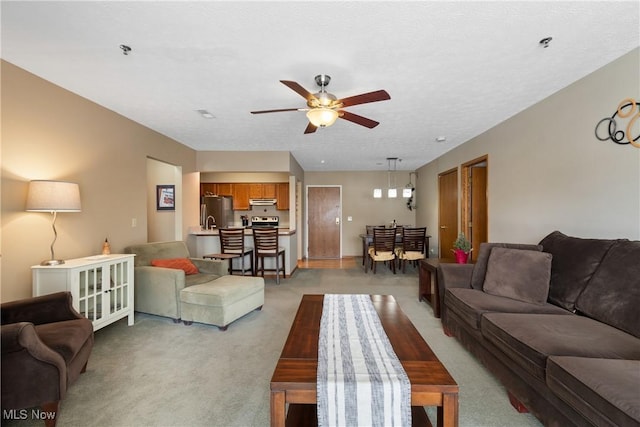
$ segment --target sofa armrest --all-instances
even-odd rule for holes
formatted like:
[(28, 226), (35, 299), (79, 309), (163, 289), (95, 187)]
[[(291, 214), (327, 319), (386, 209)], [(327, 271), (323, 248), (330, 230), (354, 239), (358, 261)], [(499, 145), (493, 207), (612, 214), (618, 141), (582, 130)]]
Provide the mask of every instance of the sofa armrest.
[(39, 337), (33, 324), (29, 322), (21, 322), (17, 323), (1, 325), (0, 331), (2, 350), (2, 400), (3, 408), (20, 408), (36, 406), (44, 402), (53, 402), (62, 399), (66, 393), (67, 383), (67, 368), (63, 357), (58, 353), (47, 346)]
[(218, 260), (210, 260), (198, 258), (190, 258), (190, 259), (198, 269), (201, 273), (210, 274), (214, 274), (219, 276), (228, 275), (228, 261)]
[(444, 297), (447, 289), (452, 288), (471, 288), (471, 278), (474, 266), (473, 264), (441, 263), (437, 269), (437, 277), (439, 302), (442, 312), (446, 309), (444, 305)]
[(0, 306), (1, 324), (8, 324), (22, 322), (29, 322), (37, 325), (81, 318), (83, 317), (72, 307), (72, 298), (71, 293), (65, 291), (4, 303)]
[(438, 277), (438, 281), (444, 288), (440, 290), (445, 290), (448, 288), (458, 287), (469, 288), (471, 287), (471, 278), (474, 266), (473, 264), (442, 263), (438, 267), (437, 271)]
[(180, 292), (185, 286), (185, 273), (183, 270), (160, 267), (144, 266), (139, 266), (134, 268), (135, 276), (135, 292), (134, 307), (136, 311), (157, 315), (180, 319)]

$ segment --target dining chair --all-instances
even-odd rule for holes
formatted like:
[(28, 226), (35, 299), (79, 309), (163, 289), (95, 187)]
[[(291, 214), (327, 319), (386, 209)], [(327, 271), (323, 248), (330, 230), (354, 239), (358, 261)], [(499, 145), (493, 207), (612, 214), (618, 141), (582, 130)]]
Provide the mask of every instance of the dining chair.
[(265, 228), (253, 228), (253, 232), (255, 257), (255, 272), (261, 272), (263, 278), (265, 270), (264, 261), (265, 258), (275, 258), (275, 269), (270, 269), (265, 271), (275, 271), (276, 275), (276, 284), (280, 283), (279, 273), (282, 271), (283, 278), (286, 278), (285, 263), (285, 249), (279, 246), (279, 242), (278, 229), (274, 227), (267, 227)]
[(405, 273), (406, 262), (408, 261), (413, 262), (415, 266), (418, 260), (426, 258), (426, 227), (404, 227), (402, 230), (402, 242), (400, 247), (396, 248), (396, 253), (401, 264), (403, 273)]
[(395, 265), (396, 255), (395, 251), (396, 237), (396, 230), (393, 228), (373, 228), (373, 243), (368, 252), (371, 264), (371, 267), (374, 274), (376, 273), (376, 263), (381, 262), (390, 262), (390, 267), (395, 275), (396, 270)]
[(366, 225), (366, 234), (369, 235), (373, 235), (373, 229), (376, 228), (385, 228), (385, 225)]
[(245, 259), (249, 255), (250, 263), (249, 269), (252, 276), (255, 275), (254, 264), (254, 251), (253, 247), (245, 247), (245, 237), (243, 228), (220, 228), (219, 233), (221, 252), (223, 254), (237, 255), (237, 258), (241, 258), (241, 268), (236, 270), (233, 269), (232, 263), (233, 259), (229, 259), (229, 274), (233, 274), (233, 271), (240, 271), (244, 276), (247, 269), (245, 266)]
[(385, 228), (385, 225), (366, 225), (366, 233), (363, 237), (363, 255), (362, 264), (365, 268), (365, 272), (367, 271), (368, 251), (371, 246), (372, 248), (372, 244), (373, 228)]

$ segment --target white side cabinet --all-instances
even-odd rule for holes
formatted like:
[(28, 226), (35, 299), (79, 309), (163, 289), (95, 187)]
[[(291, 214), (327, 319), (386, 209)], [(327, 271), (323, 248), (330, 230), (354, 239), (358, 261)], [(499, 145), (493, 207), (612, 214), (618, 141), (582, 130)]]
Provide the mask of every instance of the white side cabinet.
[(52, 266), (32, 266), (33, 290), (33, 297), (61, 291), (69, 291), (72, 295), (74, 308), (92, 322), (95, 331), (118, 320), (128, 316), (128, 326), (134, 325), (134, 254), (114, 254), (112, 255), (99, 255), (76, 259), (66, 260), (64, 264)]

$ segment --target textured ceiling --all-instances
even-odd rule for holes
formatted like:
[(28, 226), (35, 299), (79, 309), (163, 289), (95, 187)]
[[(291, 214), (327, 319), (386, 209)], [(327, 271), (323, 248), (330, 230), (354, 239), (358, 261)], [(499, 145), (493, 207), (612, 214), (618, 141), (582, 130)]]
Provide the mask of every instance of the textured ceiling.
[[(290, 151), (306, 171), (387, 170), (387, 157), (400, 157), (397, 170), (414, 170), (640, 45), (640, 1), (512, 2), (411, 1), (359, 2), (220, 2), (216, 1), (180, 2), (61, 2), (1, 1), (1, 58), (197, 150)], [(303, 135), (307, 122), (304, 112), (251, 115), (252, 110), (305, 107), (305, 100), (278, 80), (294, 80), (313, 93), (317, 90), (313, 76), (323, 73), (333, 77), (327, 90), (340, 98), (385, 88), (392, 100), (351, 107), (347, 110), (382, 123), (373, 130), (342, 120), (313, 134)], [(554, 37), (548, 48), (543, 48), (538, 41), (547, 36)], [(204, 119), (195, 110), (209, 110), (216, 118)], [(122, 55), (121, 43), (133, 48), (129, 55)], [(436, 142), (439, 136), (446, 136), (446, 143)]]

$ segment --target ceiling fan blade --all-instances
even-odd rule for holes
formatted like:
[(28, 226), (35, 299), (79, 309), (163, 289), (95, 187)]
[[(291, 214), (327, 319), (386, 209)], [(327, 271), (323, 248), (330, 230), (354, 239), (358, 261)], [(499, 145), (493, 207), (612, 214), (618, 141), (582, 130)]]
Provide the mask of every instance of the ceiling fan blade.
[(317, 127), (310, 122), (309, 122), (307, 127), (306, 128), (304, 132), (304, 134), (314, 133), (317, 129)]
[(285, 109), (279, 109), (267, 110), (255, 111), (251, 111), (251, 114), (256, 114), (271, 113), (278, 112), (297, 111), (305, 111), (309, 109), (291, 108), (287, 108)]
[(381, 101), (390, 99), (390, 95), (384, 90), (380, 90), (376, 91), (353, 96), (337, 100), (337, 102), (342, 104), (342, 107), (346, 107), (356, 105), (373, 102)]
[(360, 125), (364, 126), (368, 128), (373, 128), (377, 126), (379, 122), (364, 117), (347, 111), (339, 110), (339, 118), (347, 120)]
[(312, 100), (317, 98), (313, 95), (313, 94), (309, 92), (299, 84), (297, 82), (284, 80), (280, 80), (281, 84), (282, 83), (303, 97), (308, 101)]

